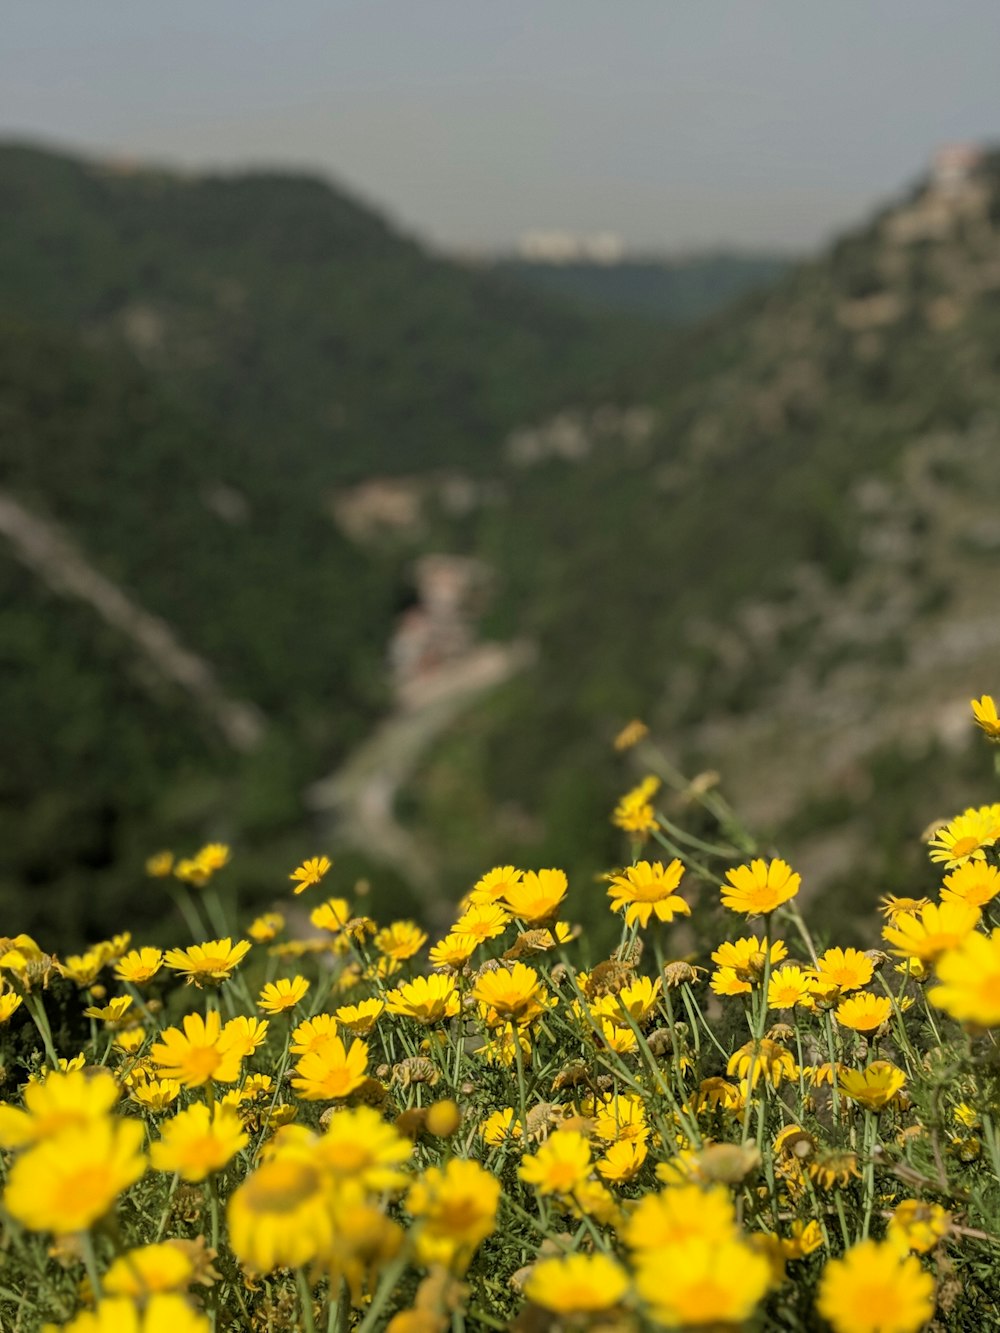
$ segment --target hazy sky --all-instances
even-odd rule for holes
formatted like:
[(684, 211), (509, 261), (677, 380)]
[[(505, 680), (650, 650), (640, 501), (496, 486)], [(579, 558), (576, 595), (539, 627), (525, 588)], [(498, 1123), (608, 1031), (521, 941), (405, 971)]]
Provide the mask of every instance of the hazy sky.
[(0, 127), (8, 134), (192, 165), (305, 164), (339, 180), (427, 239), (449, 247), (506, 245), (527, 228), (612, 229), (639, 247), (671, 248), (725, 244), (809, 248), (920, 173), (933, 146), (954, 140), (1000, 138), (1000, 0), (471, 0), (14, 0), (5, 7), (0, 53)]

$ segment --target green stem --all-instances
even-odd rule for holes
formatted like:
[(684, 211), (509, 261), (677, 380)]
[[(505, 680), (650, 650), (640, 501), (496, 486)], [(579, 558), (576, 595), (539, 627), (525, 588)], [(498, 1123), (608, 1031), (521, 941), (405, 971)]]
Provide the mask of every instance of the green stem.
[(664, 836), (658, 828), (653, 828), (651, 832), (653, 837), (674, 857), (687, 866), (695, 870), (708, 881), (718, 878), (710, 869), (692, 855)]
[(835, 1134), (839, 1139), (840, 1133), (840, 1107), (839, 1084), (837, 1072), (837, 1062), (834, 1043), (833, 1022), (830, 1012), (825, 1011), (825, 1026), (827, 1038), (827, 1045), (831, 1071), (831, 1099)]
[(759, 998), (757, 1017), (753, 1030), (753, 1044), (748, 1072), (741, 1141), (741, 1146), (747, 1146), (750, 1130), (750, 1113), (754, 1084), (754, 1077), (768, 1012), (768, 994), (770, 978), (772, 945), (770, 928), (764, 935), (764, 970)]
[(97, 1265), (92, 1233), (87, 1230), (80, 1233), (81, 1249), (86, 1269), (95, 1300), (98, 1301), (102, 1299), (103, 1291)]
[(296, 1284), (298, 1289), (301, 1312), (306, 1333), (316, 1333), (311, 1292), (304, 1270), (300, 1267), (296, 1269)]
[(55, 1071), (59, 1069), (59, 1058), (55, 1050), (51, 1029), (43, 1003), (38, 996), (27, 991), (24, 995), (24, 1000), (41, 1038), (51, 1069)]
[(364, 1318), (354, 1333), (372, 1333), (377, 1328), (384, 1308), (394, 1291), (408, 1261), (408, 1256), (405, 1249), (383, 1273), (382, 1278)]
[(170, 1186), (168, 1192), (166, 1200), (157, 1230), (154, 1238), (156, 1242), (160, 1241), (165, 1230), (170, 1211), (172, 1199), (179, 1183), (180, 1177), (179, 1173), (175, 1172)]
[(875, 1189), (874, 1149), (877, 1125), (877, 1115), (865, 1107), (864, 1155), (865, 1159), (865, 1170), (864, 1183), (865, 1201), (863, 1221), (860, 1239), (867, 1239), (869, 1234), (871, 1218), (874, 1205)]

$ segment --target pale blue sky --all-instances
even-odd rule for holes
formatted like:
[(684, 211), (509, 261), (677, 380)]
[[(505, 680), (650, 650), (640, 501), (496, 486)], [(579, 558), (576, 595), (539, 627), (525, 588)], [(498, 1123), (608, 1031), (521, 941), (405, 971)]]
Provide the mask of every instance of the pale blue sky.
[(447, 247), (504, 245), (533, 226), (618, 231), (636, 246), (666, 249), (727, 244), (811, 248), (921, 172), (930, 150), (945, 141), (1000, 138), (1000, 2), (994, 0), (450, 0), (15, 0), (5, 8), (0, 49), (0, 128), (4, 133), (189, 165), (300, 164), (334, 177), (426, 239)]

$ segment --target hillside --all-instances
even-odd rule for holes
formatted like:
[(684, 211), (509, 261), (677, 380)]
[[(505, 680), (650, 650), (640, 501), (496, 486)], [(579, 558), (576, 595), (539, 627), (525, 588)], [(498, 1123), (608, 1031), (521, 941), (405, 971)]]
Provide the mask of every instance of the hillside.
[[(528, 632), (543, 645), (538, 664), (449, 741), (412, 787), (414, 822), (434, 829), (434, 842), (477, 820), (496, 831), (496, 856), (568, 863), (584, 876), (610, 848), (602, 813), (628, 778), (608, 758), (614, 727), (636, 713), (650, 721), (676, 762), (720, 770), (742, 808), (797, 858), (832, 910), (870, 910), (880, 889), (905, 889), (926, 874), (915, 840), (945, 797), (969, 782), (967, 699), (995, 685), (1000, 649), (1000, 539), (996, 530), (1000, 481), (1000, 161), (987, 156), (967, 180), (926, 183), (736, 315), (712, 321), (661, 371), (662, 390), (650, 397), (656, 428), (629, 448), (596, 445), (573, 460), (549, 455), (509, 474), (509, 505), (470, 525), (466, 540), (506, 575), (492, 630)], [(876, 832), (867, 815), (874, 789), (890, 790), (892, 818)]]
[[(6, 713), (14, 715), (0, 881), (23, 921), (56, 899), (96, 922), (125, 896), (148, 849), (213, 836), (273, 849), (245, 890), (266, 898), (309, 837), (339, 853), (341, 875), (371, 872), (401, 912), (407, 891), (455, 894), (490, 861), (564, 865), (581, 884), (622, 852), (605, 812), (651, 757), (613, 758), (609, 740), (630, 715), (643, 715), (686, 769), (717, 768), (740, 805), (802, 868), (830, 911), (869, 911), (879, 890), (912, 888), (925, 873), (914, 838), (956, 792), (980, 790), (962, 701), (998, 686), (1000, 435), (1000, 161), (988, 156), (962, 180), (930, 180), (813, 261), (683, 335), (529, 296), (508, 278), (434, 261), (328, 186), (297, 176), (190, 179), (106, 168), (15, 147), (0, 153), (0, 348), (1, 494), (76, 565), (74, 588), (114, 585), (120, 616), (109, 621), (0, 533)], [(203, 672), (220, 698), (259, 719), (260, 737), (246, 752), (233, 745), (189, 682)], [(153, 671), (135, 636), (150, 625), (195, 673)], [(874, 790), (884, 793), (877, 832), (869, 813)]]
[(618, 330), (494, 276), (436, 260), (349, 196), (316, 178), (288, 172), (193, 176), (75, 158), (18, 145), (0, 146), (0, 303), (26, 320), (76, 330), (89, 344), (127, 350), (192, 409), (207, 428), (225, 427), (219, 463), (285, 491), (360, 475), (454, 465), (473, 470), (487, 466), (504, 431), (579, 396), (601, 368), (605, 393), (633, 349), (627, 325)]
[[(0, 900), (27, 926), (36, 912), (58, 915), (70, 935), (102, 921), (127, 894), (151, 845), (302, 831), (302, 790), (354, 747), (389, 706), (385, 653), (397, 609), (410, 597), (409, 550), (390, 539), (361, 550), (345, 535), (338, 515), (346, 481), (376, 472), (447, 476), (458, 485), (488, 468), (510, 429), (572, 396), (614, 392), (616, 357), (626, 358), (631, 332), (435, 260), (334, 189), (302, 176), (195, 178), (109, 167), (19, 146), (0, 148), (0, 477), (3, 674), (0, 696), (8, 737), (0, 860)], [(252, 722), (250, 744), (237, 743), (218, 717), (231, 709)]]

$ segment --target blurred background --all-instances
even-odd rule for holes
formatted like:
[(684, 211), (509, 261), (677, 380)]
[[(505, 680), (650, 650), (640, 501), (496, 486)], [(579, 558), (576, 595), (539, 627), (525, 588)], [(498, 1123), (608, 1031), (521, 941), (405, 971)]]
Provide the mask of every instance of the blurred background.
[(185, 855), (210, 839), (233, 844), (229, 887), (257, 907), (282, 894), (302, 857), (329, 851), (340, 891), (368, 878), (375, 912), (431, 919), (494, 863), (565, 867), (583, 913), (599, 872), (629, 856), (608, 816), (619, 794), (660, 762), (647, 743), (617, 753), (612, 740), (629, 718), (642, 717), (671, 763), (692, 774), (711, 768), (751, 824), (802, 871), (813, 917), (864, 918), (882, 892), (920, 892), (930, 881), (918, 835), (931, 819), (989, 799), (989, 757), (973, 739), (968, 699), (1000, 688), (1000, 175), (999, 8), (993, 3), (652, 3), (347, 3), (81, 4), (52, 0), (8, 12), (0, 55), (0, 897), (6, 932), (37, 929), (54, 946), (136, 923), (155, 933), (165, 917), (163, 885), (144, 876), (145, 858), (165, 846)]

